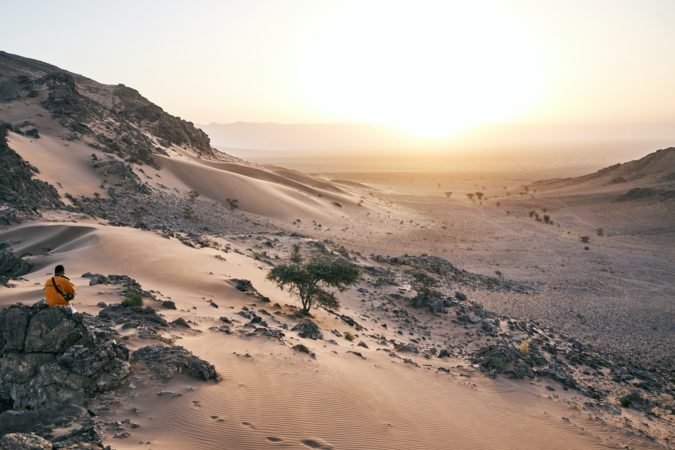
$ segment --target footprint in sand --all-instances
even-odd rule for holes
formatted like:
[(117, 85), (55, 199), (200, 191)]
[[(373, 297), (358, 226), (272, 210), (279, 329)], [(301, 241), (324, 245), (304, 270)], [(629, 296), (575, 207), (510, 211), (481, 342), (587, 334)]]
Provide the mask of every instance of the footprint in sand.
[(305, 439), (300, 442), (307, 447), (314, 449), (327, 450), (331, 450), (334, 448), (329, 444), (321, 441), (317, 439)]
[(241, 424), (251, 429), (256, 429), (256, 427), (252, 424), (249, 422), (241, 422)]
[(282, 439), (277, 437), (271, 436), (266, 438), (268, 441), (276, 443), (282, 441)]

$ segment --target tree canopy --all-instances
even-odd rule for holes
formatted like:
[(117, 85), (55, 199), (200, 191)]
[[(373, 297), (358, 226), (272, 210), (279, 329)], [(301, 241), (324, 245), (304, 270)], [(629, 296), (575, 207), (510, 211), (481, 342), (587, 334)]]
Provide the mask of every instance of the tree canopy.
[(273, 281), (282, 289), (287, 287), (289, 291), (298, 295), (302, 304), (302, 312), (307, 315), (311, 308), (317, 304), (325, 307), (335, 309), (339, 308), (339, 302), (334, 292), (330, 288), (336, 289), (341, 292), (358, 281), (359, 271), (356, 266), (344, 260), (324, 257), (320, 257), (301, 263), (282, 264), (275, 267), (268, 273), (267, 278)]

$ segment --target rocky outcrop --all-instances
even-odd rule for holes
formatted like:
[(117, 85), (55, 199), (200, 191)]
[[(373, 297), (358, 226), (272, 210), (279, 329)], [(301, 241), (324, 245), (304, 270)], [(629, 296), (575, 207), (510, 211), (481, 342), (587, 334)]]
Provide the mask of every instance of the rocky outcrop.
[(126, 347), (112, 339), (104, 333), (95, 333), (84, 322), (82, 315), (72, 313), (69, 308), (55, 307), (49, 308), (42, 302), (32, 306), (16, 305), (0, 311), (0, 430), (0, 434), (12, 431), (28, 431), (37, 424), (48, 423), (61, 415), (74, 413), (96, 395), (116, 389), (124, 385), (131, 371)]
[(115, 110), (118, 115), (131, 122), (148, 128), (157, 137), (165, 141), (165, 145), (169, 146), (173, 144), (180, 146), (186, 145), (195, 148), (204, 155), (213, 155), (208, 135), (203, 131), (194, 127), (192, 123), (166, 113), (163, 109), (147, 100), (136, 90), (121, 84), (116, 86), (113, 93), (116, 101)]
[(418, 255), (420, 256), (407, 255), (391, 257), (379, 255), (375, 255), (371, 258), (377, 262), (400, 266), (409, 266), (418, 269), (424, 270), (430, 273), (441, 277), (443, 282), (455, 284), (458, 283), (468, 287), (499, 291), (504, 291), (526, 293), (534, 291), (534, 287), (528, 284), (480, 274), (473, 273), (459, 268), (444, 258), (430, 255)]
[(0, 124), (0, 174), (0, 203), (18, 210), (25, 210), (36, 211), (40, 209), (58, 208), (61, 204), (57, 190), (48, 183), (33, 178), (38, 172), (37, 168), (29, 164), (7, 145), (7, 138), (8, 124)]
[(0, 285), (7, 285), (9, 279), (16, 278), (30, 272), (32, 265), (23, 259), (16, 256), (5, 242), (0, 242)]
[[(119, 336), (111, 325), (134, 321), (165, 326), (166, 321), (149, 308), (123, 307), (115, 304), (101, 311), (103, 317), (74, 313), (69, 308), (49, 307), (42, 301), (31, 306), (16, 304), (0, 311), (0, 426), (1, 448), (35, 448), (16, 445), (50, 445), (36, 448), (103, 448), (102, 440), (104, 436), (95, 412), (103, 405), (116, 404), (118, 398), (125, 395), (126, 388), (133, 376), (134, 383), (163, 383), (181, 373), (202, 381), (219, 380), (215, 367), (181, 347), (155, 345), (139, 348), (131, 358), (127, 348), (117, 340)], [(52, 426), (66, 426), (76, 421), (81, 426), (56, 437), (49, 435)], [(33, 431), (50, 439), (52, 443), (27, 435), (5, 435), (9, 433), (26, 433)]]
[(299, 336), (303, 338), (313, 339), (314, 340), (319, 339), (323, 339), (323, 335), (318, 325), (310, 320), (304, 320), (293, 327), (291, 331), (297, 331)]
[(11, 433), (0, 437), (0, 449), (7, 450), (49, 450), (53, 449), (52, 443), (41, 437), (34, 434), (16, 433)]
[(143, 347), (133, 353), (131, 358), (135, 361), (139, 361), (145, 363), (152, 373), (157, 377), (165, 381), (170, 379), (179, 374), (184, 373), (196, 379), (204, 381), (219, 381), (219, 377), (213, 365), (197, 357), (182, 347), (170, 347), (157, 344)]
[(492, 376), (499, 374), (506, 374), (513, 378), (523, 378), (525, 377), (534, 378), (534, 372), (529, 364), (524, 359), (518, 350), (508, 345), (496, 345), (489, 345), (478, 350), (474, 355), (472, 361), (478, 364)]

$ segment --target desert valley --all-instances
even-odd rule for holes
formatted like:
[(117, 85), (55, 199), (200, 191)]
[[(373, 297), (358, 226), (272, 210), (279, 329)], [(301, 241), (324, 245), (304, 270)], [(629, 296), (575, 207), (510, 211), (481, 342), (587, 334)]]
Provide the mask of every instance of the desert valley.
[[(255, 164), (213, 148), (205, 132), (165, 111), (129, 86), (107, 85), (35, 60), (0, 52), (0, 437), (1, 448), (126, 448), (163, 449), (259, 448), (648, 449), (672, 448), (675, 429), (673, 363), (675, 359), (675, 148), (666, 148), (593, 172), (552, 179), (535, 172), (336, 172), (328, 168), (311, 174), (273, 165)], [(302, 315), (298, 298), (267, 275), (277, 265), (314, 258), (338, 259), (359, 269), (359, 280), (337, 295), (341, 308), (317, 307)], [(41, 306), (44, 282), (61, 263), (76, 287), (75, 314), (66, 309)]]

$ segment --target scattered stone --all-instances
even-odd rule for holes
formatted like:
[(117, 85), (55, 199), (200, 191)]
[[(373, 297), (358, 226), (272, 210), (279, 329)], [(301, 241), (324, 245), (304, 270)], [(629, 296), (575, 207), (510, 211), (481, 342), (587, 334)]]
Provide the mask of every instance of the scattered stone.
[(315, 340), (318, 339), (323, 339), (323, 335), (318, 325), (310, 320), (304, 320), (293, 327), (290, 331), (297, 331), (299, 336), (303, 338), (307, 338)]
[(161, 302), (162, 307), (166, 309), (177, 310), (175, 302), (171, 300), (165, 300)]
[(187, 321), (184, 318), (180, 317), (171, 322), (171, 325), (178, 328), (185, 328), (190, 329), (191, 327)]
[(180, 397), (183, 395), (181, 394), (176, 392), (170, 391), (160, 391), (155, 394), (159, 397), (166, 397), (175, 398)]
[(281, 330), (271, 329), (264, 327), (257, 327), (254, 331), (247, 334), (247, 336), (263, 336), (268, 337), (279, 340), (282, 340), (285, 335)]
[(477, 351), (472, 358), (472, 362), (480, 365), (489, 375), (494, 377), (498, 374), (508, 374), (512, 378), (522, 378), (526, 377), (533, 378), (534, 374), (533, 370), (523, 358), (518, 350), (510, 346), (501, 344), (497, 345), (492, 344), (482, 348)]
[(309, 349), (309, 348), (302, 344), (297, 344), (292, 347), (293, 350), (300, 352), (305, 353), (309, 355), (313, 358), (317, 357), (316, 356), (315, 353), (310, 350)]
[(419, 353), (419, 351), (418, 347), (414, 344), (409, 342), (410, 343), (403, 343), (395, 346), (396, 351), (401, 352), (415, 353), (415, 354)]
[(213, 365), (195, 356), (190, 352), (184, 348), (179, 346), (165, 346), (156, 344), (137, 349), (132, 355), (132, 360), (144, 362), (155, 375), (165, 381), (171, 379), (177, 374), (182, 373), (186, 373), (194, 378), (205, 381), (212, 380), (219, 381), (220, 379)]
[(245, 293), (254, 291), (253, 285), (252, 284), (250, 280), (242, 279), (232, 279), (231, 281), (235, 283), (235, 288), (240, 291)]
[(33, 266), (22, 258), (16, 257), (7, 244), (3, 242), (0, 242), (0, 284), (5, 285), (6, 286), (9, 280), (23, 275), (30, 272)]
[(10, 433), (0, 437), (0, 449), (7, 450), (49, 450), (53, 449), (52, 443), (41, 437), (34, 434), (14, 433)]
[(623, 396), (619, 399), (621, 406), (625, 408), (632, 408), (645, 413), (651, 413), (651, 411), (654, 406), (653, 402), (641, 396), (639, 392), (634, 391), (630, 393)]

